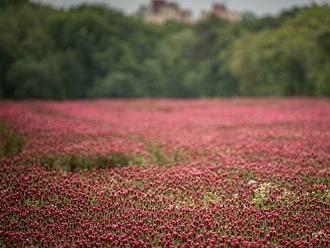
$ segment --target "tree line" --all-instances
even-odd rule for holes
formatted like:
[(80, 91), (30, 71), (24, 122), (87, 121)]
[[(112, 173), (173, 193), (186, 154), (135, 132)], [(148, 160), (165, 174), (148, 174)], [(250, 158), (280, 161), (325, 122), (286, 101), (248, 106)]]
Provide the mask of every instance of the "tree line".
[(291, 9), (276, 16), (257, 18), (252, 15), (245, 15), (239, 23), (231, 23), (215, 18), (210, 18), (195, 25), (188, 25), (172, 22), (161, 25), (147, 24), (136, 18), (101, 5), (83, 5), (65, 10), (57, 9), (24, 0), (5, 0), (0, 2), (0, 97), (7, 98), (72, 99), (106, 97), (169, 97), (188, 98), (199, 97), (262, 96), (330, 96), (330, 7), (325, 5)]

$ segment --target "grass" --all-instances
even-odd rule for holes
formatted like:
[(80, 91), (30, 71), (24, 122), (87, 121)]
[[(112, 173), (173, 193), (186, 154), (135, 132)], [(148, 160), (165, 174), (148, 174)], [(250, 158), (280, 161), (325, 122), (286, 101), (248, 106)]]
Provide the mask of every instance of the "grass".
[(144, 144), (146, 150), (149, 154), (151, 156), (143, 161), (147, 164), (152, 164), (157, 165), (163, 167), (170, 167), (178, 164), (185, 160), (187, 157), (187, 153), (181, 149), (177, 149), (173, 151), (169, 152), (165, 150), (164, 146), (154, 141), (147, 140), (147, 139), (139, 135), (133, 134), (129, 134), (128, 138), (134, 141)]
[(80, 155), (75, 155), (51, 156), (46, 156), (38, 158), (37, 157), (37, 161), (43, 166), (49, 169), (56, 169), (63, 170), (67, 172), (75, 172), (83, 170), (87, 171), (92, 169), (117, 168), (127, 166), (135, 165), (144, 166), (144, 161), (141, 155), (134, 155), (130, 156), (122, 153), (114, 153), (106, 156), (104, 155), (91, 158), (91, 157)]
[[(83, 170), (87, 171), (93, 169), (116, 168), (135, 165), (138, 166), (145, 166), (149, 164), (156, 164), (160, 166), (168, 167), (174, 165), (178, 163), (182, 160), (183, 156), (182, 152), (176, 151), (168, 155), (163, 149), (158, 146), (148, 146), (148, 151), (151, 156), (147, 158), (139, 154), (129, 155), (119, 152), (107, 155), (97, 156), (92, 158), (87, 156), (70, 154), (71, 155), (53, 156), (43, 156), (36, 159), (36, 161), (31, 161), (30, 163), (34, 164), (36, 162), (49, 169), (56, 169), (63, 170), (67, 172), (75, 172)], [(29, 165), (29, 162), (24, 162), (22, 165)]]
[[(145, 141), (142, 137), (138, 137), (132, 136), (131, 139), (139, 139), (139, 141), (146, 144), (146, 149), (151, 157), (146, 158), (140, 154), (129, 155), (119, 152), (107, 155), (98, 156), (92, 158), (87, 156), (70, 154), (71, 155), (51, 155), (41, 156), (33, 159), (33, 161), (21, 161), (19, 165), (26, 166), (32, 165), (38, 163), (49, 169), (58, 169), (70, 172), (85, 170), (121, 167), (134, 165), (143, 166), (148, 164), (152, 164), (165, 167), (169, 167), (177, 164), (181, 162), (185, 159), (186, 155), (182, 150), (176, 150), (172, 152), (166, 152), (162, 146)], [(24, 139), (22, 135), (16, 132), (5, 123), (0, 121), (0, 159), (12, 156), (21, 152), (24, 144)]]
[(24, 140), (22, 135), (16, 132), (6, 124), (2, 122), (0, 122), (0, 158), (7, 157), (17, 154), (22, 150), (24, 144)]
[(208, 192), (204, 194), (203, 199), (202, 199), (204, 204), (217, 203), (221, 201), (221, 197), (215, 192)]
[(330, 185), (330, 176), (317, 177), (309, 176), (301, 176), (301, 179), (305, 182), (309, 184), (319, 184)]
[[(147, 148), (149, 155), (147, 158), (140, 154), (134, 154), (130, 155), (118, 152), (106, 155), (100, 155), (95, 157), (91, 157), (83, 155), (70, 154), (62, 155), (48, 155), (40, 156), (28, 161), (22, 161), (18, 164), (22, 166), (30, 166), (35, 164), (39, 164), (44, 167), (51, 170), (58, 170), (68, 172), (88, 171), (94, 169), (115, 168), (119, 168), (127, 166), (146, 166), (151, 164), (165, 167), (169, 167), (177, 164), (184, 159), (184, 154), (180, 149), (170, 153), (166, 153), (162, 147), (154, 145), (153, 146), (149, 145)], [(141, 185), (136, 186), (140, 187)]]
[(148, 145), (147, 148), (148, 151), (151, 156), (151, 161), (148, 162), (155, 164), (165, 167), (170, 167), (180, 163), (181, 162), (185, 159), (186, 154), (181, 150), (176, 150), (172, 152), (169, 153), (164, 150), (161, 146), (155, 145)]

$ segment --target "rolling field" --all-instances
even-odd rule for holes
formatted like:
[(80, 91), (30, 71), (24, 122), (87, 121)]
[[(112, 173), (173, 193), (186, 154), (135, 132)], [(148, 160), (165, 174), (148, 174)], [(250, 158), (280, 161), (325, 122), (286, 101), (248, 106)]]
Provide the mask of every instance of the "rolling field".
[(55, 102), (32, 101), (20, 102), (0, 101), (0, 247), (271, 247), (330, 247), (330, 101), (323, 99), (231, 99), (225, 100), (112, 100)]

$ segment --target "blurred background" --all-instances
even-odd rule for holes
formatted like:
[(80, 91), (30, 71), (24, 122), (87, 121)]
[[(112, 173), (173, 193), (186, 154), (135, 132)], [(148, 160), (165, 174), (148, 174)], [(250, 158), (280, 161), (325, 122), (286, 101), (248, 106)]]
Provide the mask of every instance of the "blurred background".
[(0, 0), (0, 97), (18, 99), (71, 99), (113, 97), (127, 98), (147, 97), (195, 98), (214, 97), (253, 96), (330, 96), (330, 1), (242, 1), (186, 1), (164, 0), (118, 1), (114, 0), (82, 1), (41, 0), (37, 1), (21, 0)]

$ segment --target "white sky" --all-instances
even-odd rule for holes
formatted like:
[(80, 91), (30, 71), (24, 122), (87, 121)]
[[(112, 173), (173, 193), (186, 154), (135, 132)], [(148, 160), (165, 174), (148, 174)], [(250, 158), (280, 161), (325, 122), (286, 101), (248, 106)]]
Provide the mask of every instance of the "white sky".
[[(238, 11), (251, 11), (258, 15), (273, 14), (278, 14), (281, 10), (293, 7), (294, 6), (300, 6), (310, 4), (313, 2), (323, 3), (324, 2), (329, 3), (330, 0), (263, 0), (170, 0), (179, 3), (181, 7), (187, 8), (193, 10), (194, 16), (198, 16), (198, 13), (203, 9), (209, 9), (212, 3), (216, 2), (225, 3), (230, 9)], [(66, 7), (72, 5), (78, 4), (83, 2), (94, 3), (104, 3), (116, 8), (122, 10), (126, 13), (130, 14), (137, 10), (141, 4), (148, 4), (151, 0), (34, 0), (36, 1), (45, 3), (49, 3), (56, 6), (62, 7)]]

